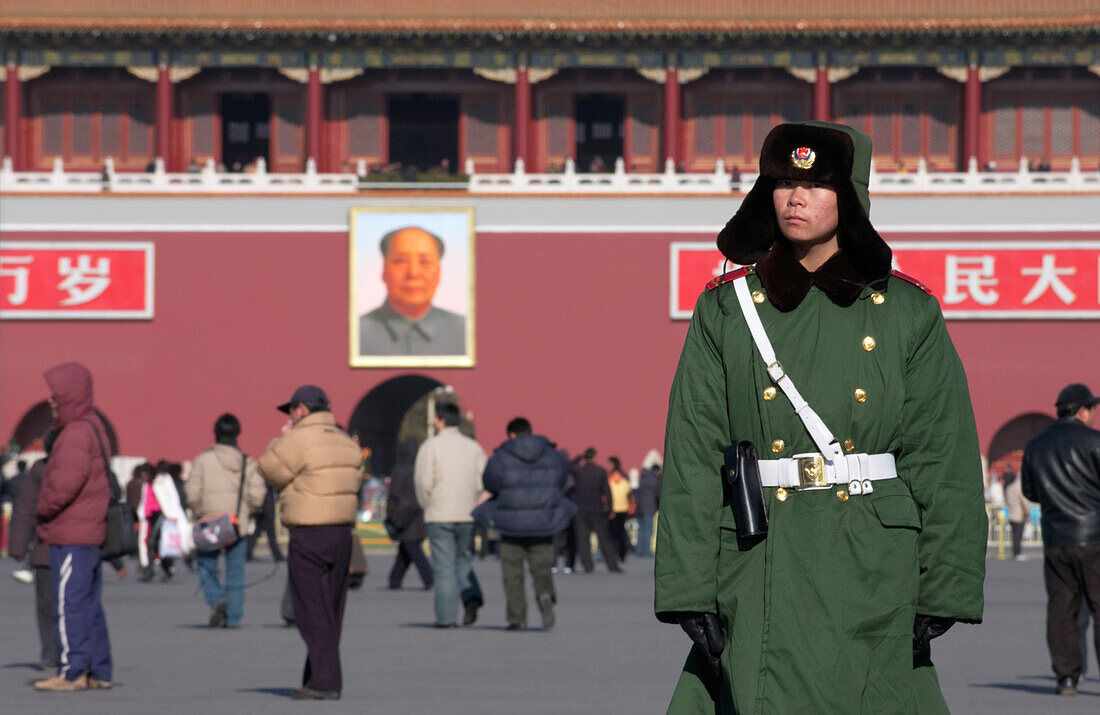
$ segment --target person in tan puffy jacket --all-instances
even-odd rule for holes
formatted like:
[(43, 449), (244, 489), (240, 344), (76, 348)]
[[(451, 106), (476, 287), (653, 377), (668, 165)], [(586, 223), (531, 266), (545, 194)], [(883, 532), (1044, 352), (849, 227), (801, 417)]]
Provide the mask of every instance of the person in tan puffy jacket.
[(280, 491), (279, 505), (283, 524), (290, 530), (288, 557), (289, 582), (296, 624), (308, 650), (302, 686), (291, 694), (294, 699), (339, 699), (342, 686), (339, 646), (343, 612), (346, 599), (352, 543), (351, 529), (356, 517), (359, 489), (364, 475), (360, 447), (335, 423), (326, 393), (319, 387), (306, 384), (295, 391), (290, 401), (277, 408), (291, 416), (281, 436), (272, 441), (260, 459), (260, 472), (264, 479)]
[[(260, 508), (267, 489), (255, 460), (250, 460), (236, 445), (241, 429), (240, 422), (234, 415), (227, 413), (220, 416), (214, 425), (215, 443), (195, 457), (185, 489), (187, 501), (197, 521), (227, 513), (236, 514), (240, 537), (228, 547), (214, 551), (196, 550), (197, 569), (206, 600), (211, 609), (209, 626), (236, 628), (243, 617), (245, 561), (247, 546), (246, 532), (252, 512)], [(218, 556), (225, 553), (225, 573), (224, 586), (218, 570)]]

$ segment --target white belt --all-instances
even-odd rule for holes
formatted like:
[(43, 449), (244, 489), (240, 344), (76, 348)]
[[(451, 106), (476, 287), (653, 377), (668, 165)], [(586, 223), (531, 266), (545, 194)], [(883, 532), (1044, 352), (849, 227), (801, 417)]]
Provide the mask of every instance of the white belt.
[(869, 454), (863, 453), (844, 455), (848, 475), (839, 474), (834, 464), (829, 462), (819, 453), (808, 453), (786, 458), (758, 461), (762, 486), (809, 489), (824, 489), (836, 484), (846, 484), (850, 494), (855, 495), (873, 492), (873, 481), (896, 478), (897, 474), (895, 460), (893, 454)]

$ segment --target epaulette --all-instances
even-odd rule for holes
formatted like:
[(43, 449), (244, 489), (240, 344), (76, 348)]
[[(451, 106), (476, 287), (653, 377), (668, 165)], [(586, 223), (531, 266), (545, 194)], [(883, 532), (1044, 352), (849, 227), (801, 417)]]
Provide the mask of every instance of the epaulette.
[(911, 276), (896, 270), (892, 271), (892, 275), (912, 284), (919, 288), (929, 295), (933, 295), (933, 291), (920, 281), (917, 279)]
[(727, 272), (713, 279), (707, 283), (705, 290), (709, 292), (728, 282), (730, 282), (740, 277), (747, 275), (750, 271), (749, 267), (741, 267), (731, 271)]

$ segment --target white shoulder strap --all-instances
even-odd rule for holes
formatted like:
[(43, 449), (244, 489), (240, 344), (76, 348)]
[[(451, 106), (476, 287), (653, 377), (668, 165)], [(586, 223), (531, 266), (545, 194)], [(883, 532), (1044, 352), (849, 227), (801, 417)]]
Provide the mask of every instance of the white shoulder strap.
[(847, 482), (847, 464), (839, 444), (832, 433), (817, 414), (802, 397), (778, 360), (751, 297), (745, 276), (741, 276), (733, 281), (737, 298), (758, 351), (767, 366), (767, 371), (772, 380), (783, 390), (821, 453), (838, 471), (842, 471), (843, 482)]

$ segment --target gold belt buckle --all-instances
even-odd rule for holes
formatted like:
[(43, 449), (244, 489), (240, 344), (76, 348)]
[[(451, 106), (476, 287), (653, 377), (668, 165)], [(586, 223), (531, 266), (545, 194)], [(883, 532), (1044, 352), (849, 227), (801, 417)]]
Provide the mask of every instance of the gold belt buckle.
[(825, 461), (823, 455), (816, 455), (809, 457), (797, 457), (798, 473), (801, 487), (821, 487), (828, 486), (825, 470)]

